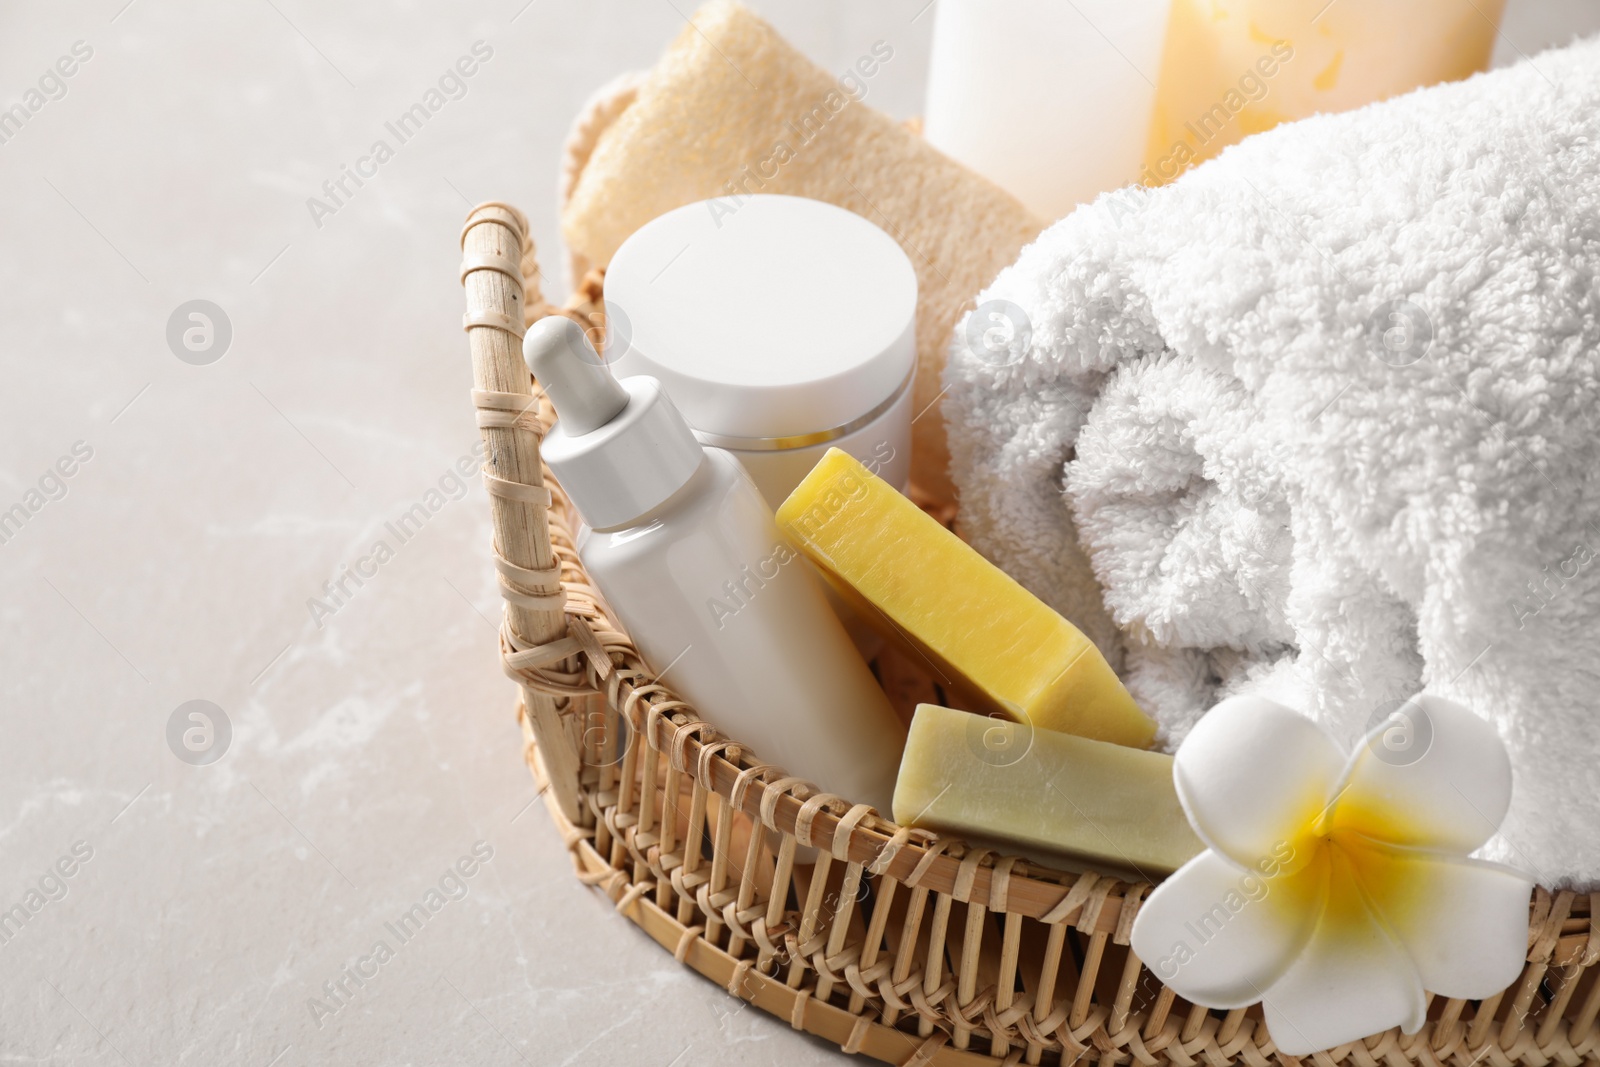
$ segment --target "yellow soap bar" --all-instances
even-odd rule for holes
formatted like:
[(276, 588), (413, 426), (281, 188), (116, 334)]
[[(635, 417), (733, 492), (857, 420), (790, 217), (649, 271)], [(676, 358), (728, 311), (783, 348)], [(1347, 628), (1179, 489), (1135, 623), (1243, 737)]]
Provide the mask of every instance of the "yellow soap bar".
[(831, 448), (778, 510), (778, 524), (870, 624), (914, 650), (939, 680), (973, 703), (975, 710), (999, 714), (1031, 725), (1130, 746), (1146, 747), (1154, 736), (1155, 724), (1140, 710), (1094, 644), (1076, 628), (848, 454)]
[(902, 759), (893, 800), (893, 816), (899, 824), (945, 832), (1055, 866), (1088, 866), (1151, 878), (1171, 873), (1205, 847), (1189, 825), (1174, 789), (1171, 756), (1044, 730), (930, 704), (917, 706)]

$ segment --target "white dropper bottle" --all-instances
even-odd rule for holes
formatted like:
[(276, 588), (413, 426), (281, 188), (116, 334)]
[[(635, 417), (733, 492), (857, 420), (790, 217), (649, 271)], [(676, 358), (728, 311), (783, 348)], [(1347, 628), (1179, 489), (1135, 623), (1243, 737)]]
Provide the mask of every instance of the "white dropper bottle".
[(731, 739), (750, 745), (760, 758), (851, 801), (868, 803), (888, 813), (905, 730), (829, 605), (817, 575), (777, 528), (770, 507), (737, 460), (721, 449), (701, 445), (656, 379), (642, 375), (616, 381), (573, 320), (550, 315), (530, 327), (523, 346), (529, 367), (556, 409), (558, 420), (543, 440), (542, 455), (584, 521), (576, 545), (587, 572), (654, 672)]

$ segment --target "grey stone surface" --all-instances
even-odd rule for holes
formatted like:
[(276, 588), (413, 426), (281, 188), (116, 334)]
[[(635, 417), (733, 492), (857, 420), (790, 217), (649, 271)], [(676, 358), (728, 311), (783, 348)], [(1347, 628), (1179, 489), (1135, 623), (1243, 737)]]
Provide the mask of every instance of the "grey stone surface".
[[(456, 239), (469, 202), (500, 197), (528, 209), (546, 274), (560, 276), (553, 193), (560, 138), (583, 97), (618, 71), (646, 66), (683, 23), (688, 3), (564, 1), (317, 5), (301, 0), (100, 0), (0, 8), (0, 103), (16, 102), (45, 78), (45, 103), (0, 146), (0, 353), (0, 510), (25, 506), (0, 545), (0, 910), (22, 905), (26, 921), (0, 922), (0, 1062), (11, 1064), (646, 1064), (842, 1063), (838, 1053), (740, 1005), (677, 964), (576, 880), (521, 764), (511, 685), (496, 665), (486, 500), (461, 470), (476, 467)], [(880, 36), (898, 51), (874, 84), (875, 104), (902, 116), (919, 110), (930, 21), (923, 0), (755, 3), (808, 53), (841, 69)], [(493, 50), (452, 98), (333, 210), (312, 212), (306, 201), (360, 158), (480, 40)], [(1592, 0), (1513, 0), (1502, 57), (1600, 22)], [(167, 728), (180, 704), (213, 701), (230, 726), (226, 751), (211, 763), (179, 758)], [(222, 309), (232, 334), (219, 359), (181, 358), (169, 342), (169, 318), (198, 299)], [(186, 712), (174, 745), (216, 744)], [(184, 318), (200, 353), (208, 324)], [(399, 924), (421, 902), (427, 921)]]

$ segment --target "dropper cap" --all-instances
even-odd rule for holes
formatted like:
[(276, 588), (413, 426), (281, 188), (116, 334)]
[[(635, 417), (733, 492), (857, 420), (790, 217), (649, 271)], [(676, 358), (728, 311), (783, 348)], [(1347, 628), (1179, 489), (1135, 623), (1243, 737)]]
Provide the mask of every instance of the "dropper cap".
[(578, 323), (562, 316), (548, 316), (531, 325), (524, 339), (524, 355), (530, 370), (555, 407), (558, 418), (542, 443), (542, 456), (585, 521), (596, 530), (625, 526), (662, 504), (686, 484), (704, 460), (704, 450), (657, 380), (642, 375), (618, 381), (603, 363)]
[(554, 405), (568, 434), (576, 436), (589, 433), (611, 421), (627, 405), (628, 395), (602, 363), (581, 327), (565, 316), (547, 316), (534, 324), (524, 339), (524, 355), (530, 370)]

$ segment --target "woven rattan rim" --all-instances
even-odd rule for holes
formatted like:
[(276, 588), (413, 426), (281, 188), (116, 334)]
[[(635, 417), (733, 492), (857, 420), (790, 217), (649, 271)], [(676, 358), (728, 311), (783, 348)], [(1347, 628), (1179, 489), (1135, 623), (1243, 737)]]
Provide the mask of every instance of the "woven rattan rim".
[[(1157, 982), (1125, 946), (1147, 884), (1099, 874), (1058, 871), (906, 827), (755, 760), (657, 683), (590, 583), (573, 549), (571, 503), (541, 464), (538, 485), (496, 475), (493, 444), (484, 479), (494, 509), (524, 508), (544, 522), (552, 564), (538, 568), (501, 552), (498, 527), (495, 560), (508, 608), (501, 632), (502, 665), (521, 686), (525, 754), (582, 881), (604, 890), (622, 912), (683, 961), (740, 997), (855, 1052), (893, 1063), (978, 1064), (1072, 1062), (1090, 1056), (1105, 1064), (1499, 1064), (1600, 1063), (1600, 895), (1537, 889), (1531, 902), (1528, 963), (1518, 983), (1483, 1003), (1445, 1000), (1418, 1035), (1381, 1034), (1297, 1061), (1278, 1055), (1255, 1008), (1219, 1014), (1185, 1004)], [(813, 900), (832, 862), (845, 864), (845, 889), (871, 882), (936, 902), (934, 924), (957, 903), (968, 913), (963, 957), (980, 950), (986, 913), (1004, 918), (1001, 985), (977, 989), (966, 961), (957, 977), (930, 954), (931, 973), (895, 976), (879, 917), (861, 938), (843, 920), (851, 905), (819, 921)], [(588, 328), (604, 329), (599, 276), (593, 272), (564, 309), (544, 304), (535, 285), (496, 306), (474, 306), (472, 277), (486, 272), (512, 279), (512, 250), (521, 249), (518, 283), (536, 278), (524, 219), (506, 204), (475, 208), (463, 230), (463, 280), (469, 288), (468, 331), (478, 369), (482, 334), (517, 337), (542, 314), (564, 314)], [(819, 880), (794, 919), (777, 892), (763, 904), (741, 877), (737, 893), (727, 888), (735, 816), (704, 822), (712, 795), (749, 821), (779, 834), (774, 885), (796, 872), (796, 848), (815, 847)], [(1015, 988), (1023, 920), (1041, 923), (1046, 961), (1061, 959), (1067, 930), (1083, 937), (1075, 984), (1032, 996)], [(554, 414), (532, 383), (516, 382), (525, 392), (481, 387), (472, 393), (482, 430), (542, 437)], [(570, 737), (552, 723), (595, 712), (624, 721), (630, 741), (620, 762), (591, 766), (558, 751)], [(672, 851), (679, 811), (655, 828), (657, 793), (675, 806), (686, 786), (694, 797), (689, 824), (713, 843), (709, 872), (699, 850)], [(548, 641), (529, 640), (513, 624), (516, 613), (555, 622)], [(487, 254), (469, 247), (469, 234), (492, 225), (502, 251)], [(1120, 975), (1100, 973), (1102, 958), (1121, 957)], [(746, 856), (761, 856), (763, 835), (751, 832)], [(555, 706), (555, 720), (529, 709)]]

